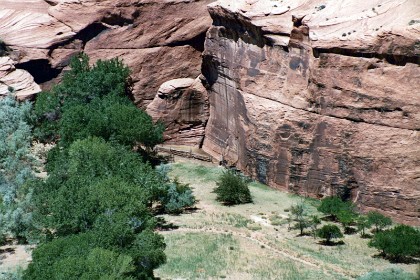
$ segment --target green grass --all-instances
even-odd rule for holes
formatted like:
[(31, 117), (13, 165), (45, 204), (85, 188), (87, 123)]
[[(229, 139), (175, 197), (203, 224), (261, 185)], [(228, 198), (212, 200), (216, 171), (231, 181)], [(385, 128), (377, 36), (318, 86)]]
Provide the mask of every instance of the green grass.
[[(315, 214), (322, 215), (316, 211), (319, 201), (272, 189), (262, 184), (254, 182), (249, 185), (254, 202), (230, 207), (224, 206), (215, 200), (216, 196), (212, 191), (216, 186), (215, 182), (223, 171), (221, 167), (205, 164), (201, 165), (196, 162), (173, 163), (170, 175), (179, 177), (182, 182), (190, 184), (198, 201), (196, 212), (177, 216), (163, 216), (168, 222), (180, 226), (179, 231), (163, 232), (168, 245), (166, 252), (168, 259), (167, 264), (157, 270), (156, 275), (165, 279), (219, 279), (223, 278), (244, 280), (249, 279), (353, 279), (372, 270), (382, 270), (394, 266), (382, 258), (372, 258), (378, 251), (367, 246), (368, 239), (361, 239), (359, 234), (347, 235), (343, 238), (344, 245), (330, 247), (318, 244), (319, 240), (309, 236), (298, 236), (298, 230), (287, 231), (287, 222), (288, 210), (292, 205), (304, 201), (310, 215)], [(397, 264), (399, 268), (409, 272), (415, 272), (415, 265)], [(234, 250), (225, 249), (230, 247), (238, 248)]]

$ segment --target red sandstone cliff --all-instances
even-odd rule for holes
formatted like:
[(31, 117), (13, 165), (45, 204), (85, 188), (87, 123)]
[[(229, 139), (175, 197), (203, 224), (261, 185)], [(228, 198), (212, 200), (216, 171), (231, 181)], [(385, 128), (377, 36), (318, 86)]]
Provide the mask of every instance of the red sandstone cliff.
[(420, 225), (420, 20), (420, 6), (417, 0), (376, 1), (348, 0), (311, 1), (303, 0), (278, 1), (262, 0), (223, 0), (210, 5), (209, 10), (214, 23), (207, 35), (202, 71), (210, 84), (210, 116), (203, 148), (213, 155), (229, 161), (257, 179), (274, 187), (316, 197), (338, 193), (350, 197), (364, 210), (378, 210), (400, 221)]
[(28, 70), (39, 84), (47, 86), (50, 81), (59, 75), (61, 71), (69, 62), (70, 57), (83, 50), (91, 57), (92, 61), (120, 56), (131, 69), (134, 85), (133, 91), (135, 100), (139, 107), (144, 107), (152, 101), (160, 85), (168, 80), (180, 78), (195, 78), (199, 75), (205, 34), (211, 23), (206, 6), (211, 0), (101, 0), (0, 0), (0, 38), (13, 49), (12, 56), (17, 63), (16, 67)]
[[(377, 210), (407, 223), (420, 225), (420, 6), (417, 0), (325, 0), (224, 0), (210, 5), (208, 9), (214, 23), (207, 33), (203, 57), (204, 34), (212, 22), (205, 6), (212, 0), (105, 0), (101, 1), (89, 0), (0, 0), (0, 36), (14, 51), (10, 54), (17, 63), (16, 67), (29, 70), (38, 82), (45, 85), (67, 65), (71, 55), (83, 50), (94, 59), (121, 56), (133, 71), (135, 102), (141, 107), (146, 107), (155, 119), (161, 119), (168, 127), (165, 137), (169, 142), (201, 145), (205, 130), (204, 149), (216, 157), (226, 159), (257, 179), (274, 187), (318, 197), (338, 193), (349, 196), (364, 210)], [(200, 73), (201, 61), (202, 71), (207, 80), (208, 92), (194, 80)]]

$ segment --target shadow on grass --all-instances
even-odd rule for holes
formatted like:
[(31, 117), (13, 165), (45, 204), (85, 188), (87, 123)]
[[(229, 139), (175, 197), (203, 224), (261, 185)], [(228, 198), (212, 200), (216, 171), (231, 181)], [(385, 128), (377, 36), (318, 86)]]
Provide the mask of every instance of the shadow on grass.
[(342, 240), (336, 241), (330, 241), (322, 240), (317, 243), (324, 246), (337, 246), (346, 244)]
[(172, 223), (168, 223), (165, 219), (161, 217), (157, 217), (157, 222), (156, 229), (159, 231), (168, 231), (175, 230), (179, 228), (179, 226)]
[(387, 260), (391, 263), (398, 264), (419, 264), (420, 262), (420, 258), (416, 257), (408, 256), (393, 256), (387, 255), (383, 253), (379, 253), (372, 256), (374, 258), (381, 258)]
[(353, 227), (345, 227), (344, 233), (348, 235), (351, 235), (357, 233), (357, 229)]
[(297, 237), (305, 237), (306, 236), (313, 237), (313, 234), (309, 232), (303, 232), (301, 235), (300, 233), (295, 236)]
[[(152, 210), (153, 214), (156, 215), (162, 215), (167, 214), (173, 216), (179, 216), (185, 214), (192, 214), (196, 212), (201, 209), (195, 206), (190, 207), (186, 207), (179, 211), (170, 213), (166, 212), (164, 207), (161, 205), (155, 205)], [(198, 202), (198, 200), (195, 201)]]

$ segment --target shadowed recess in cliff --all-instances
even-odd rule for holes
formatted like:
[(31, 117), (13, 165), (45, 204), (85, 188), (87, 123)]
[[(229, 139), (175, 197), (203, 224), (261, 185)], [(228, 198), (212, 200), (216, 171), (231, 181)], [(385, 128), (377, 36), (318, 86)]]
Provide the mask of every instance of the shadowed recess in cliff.
[(59, 69), (52, 68), (48, 60), (46, 59), (39, 59), (37, 60), (33, 60), (26, 62), (18, 64), (16, 64), (16, 68), (21, 69), (23, 69), (27, 71), (34, 77), (34, 81), (38, 84), (41, 84), (51, 80), (57, 77), (61, 72), (61, 70)]
[(256, 26), (239, 14), (235, 14), (230, 17), (221, 17), (213, 13), (209, 13), (212, 17), (213, 21), (213, 26), (224, 27), (219, 29), (220, 35), (224, 37), (235, 41), (236, 42), (240, 39), (247, 44), (251, 44), (256, 45), (261, 48), (266, 44), (267, 39), (264, 38), (261, 28)]
[(200, 52), (203, 52), (204, 50), (204, 45), (206, 37), (206, 34), (207, 30), (204, 32), (203, 32), (192, 38), (184, 41), (173, 42), (168, 44), (169, 47), (187, 46), (191, 46), (192, 47), (196, 50)]
[(341, 55), (354, 57), (371, 58), (375, 58), (379, 59), (384, 60), (390, 64), (398, 66), (404, 66), (408, 63), (412, 63), (415, 64), (420, 65), (420, 56), (413, 55), (411, 56), (391, 54), (382, 53), (364, 52), (353, 49), (349, 49), (341, 48), (334, 47), (334, 48), (313, 48), (313, 54), (315, 58), (319, 58), (323, 54), (337, 54)]
[(88, 25), (77, 33), (76, 35), (64, 41), (63, 41), (51, 46), (50, 49), (49, 55), (51, 55), (52, 51), (60, 47), (65, 46), (72, 42), (76, 40), (80, 40), (83, 44), (82, 47), (83, 49), (86, 44), (86, 43), (96, 37), (101, 33), (109, 28), (100, 22), (95, 22)]

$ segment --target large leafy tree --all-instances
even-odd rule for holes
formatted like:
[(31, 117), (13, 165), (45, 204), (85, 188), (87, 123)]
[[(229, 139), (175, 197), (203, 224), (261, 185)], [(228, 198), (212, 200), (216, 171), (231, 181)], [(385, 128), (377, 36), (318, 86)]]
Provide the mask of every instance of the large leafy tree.
[(171, 191), (172, 182), (154, 170), (135, 150), (144, 148), (143, 155), (162, 139), (163, 127), (155, 124), (147, 114), (134, 106), (128, 98), (130, 89), (129, 70), (117, 59), (106, 61), (98, 61), (94, 66), (90, 66), (87, 56), (82, 54), (71, 61), (71, 70), (65, 74), (62, 83), (54, 88), (51, 93), (43, 93), (38, 97), (34, 111), (36, 116), (37, 136), (46, 141), (56, 140), (57, 145), (49, 152), (46, 168), (49, 177), (44, 181), (38, 180), (32, 182), (34, 193), (34, 218), (38, 225), (38, 233), (44, 243), (35, 249), (32, 262), (25, 274), (25, 279), (149, 279), (153, 277), (153, 270), (165, 261), (163, 238), (154, 232), (156, 221), (152, 214), (151, 207), (157, 201), (168, 204), (173, 200), (178, 208), (186, 206), (180, 195), (189, 193), (177, 188), (175, 197)]
[(374, 211), (370, 211), (367, 215), (368, 221), (370, 225), (375, 227), (375, 231), (377, 232), (381, 231), (385, 228), (391, 225), (392, 225), (392, 221), (390, 218), (383, 215), (379, 213)]
[(321, 202), (321, 203), (317, 209), (319, 211), (325, 214), (330, 216), (333, 220), (337, 220), (340, 212), (345, 215), (345, 212), (354, 212), (354, 205), (350, 202), (346, 202), (342, 201), (339, 197), (325, 197)]
[(370, 247), (374, 247), (381, 251), (382, 255), (397, 261), (400, 261), (408, 257), (412, 257), (420, 253), (420, 231), (412, 227), (405, 225), (399, 225), (391, 229), (382, 231), (375, 234), (373, 238), (368, 244)]
[(118, 58), (104, 61), (99, 60), (91, 68), (88, 57), (83, 53), (71, 60), (71, 70), (65, 74), (62, 83), (48, 93), (41, 93), (37, 99), (34, 110), (37, 125), (36, 134), (38, 138), (45, 141), (59, 139), (60, 146), (67, 146), (77, 139), (83, 139), (89, 136), (95, 136), (114, 141), (123, 145), (132, 146), (139, 144), (143, 145), (148, 149), (161, 142), (164, 128), (161, 124), (154, 124), (150, 116), (135, 106), (128, 98), (130, 94), (130, 71)]

